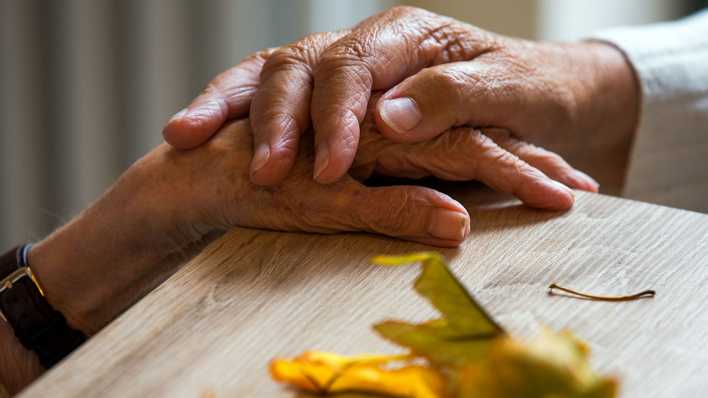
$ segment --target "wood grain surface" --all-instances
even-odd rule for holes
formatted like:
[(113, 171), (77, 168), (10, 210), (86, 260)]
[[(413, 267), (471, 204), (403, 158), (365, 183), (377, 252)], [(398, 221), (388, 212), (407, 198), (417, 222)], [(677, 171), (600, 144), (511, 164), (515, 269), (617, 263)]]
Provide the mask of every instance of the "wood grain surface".
[[(22, 397), (199, 397), (211, 394), (216, 397), (297, 397), (268, 378), (267, 365), (272, 357), (295, 355), (306, 349), (329, 350), (347, 354), (398, 351), (371, 332), (370, 325), (385, 318), (421, 320), (434, 315), (430, 307), (410, 290), (417, 268), (381, 268), (368, 265), (373, 254), (391, 254), (432, 249), (425, 246), (380, 237), (356, 234), (326, 236), (237, 229), (218, 241), (23, 393)], [(596, 368), (621, 377), (623, 397), (704, 397), (708, 390), (708, 216), (700, 214), (592, 194), (578, 193), (576, 207), (565, 214), (538, 211), (476, 193), (461, 195), (473, 218), (473, 235), (457, 250), (444, 250), (462, 281), (504, 327), (521, 337), (533, 335), (541, 325), (571, 329), (590, 344)], [(627, 294), (650, 288), (657, 290), (657, 298), (623, 303), (604, 303), (547, 295), (547, 285), (552, 282), (599, 294)]]

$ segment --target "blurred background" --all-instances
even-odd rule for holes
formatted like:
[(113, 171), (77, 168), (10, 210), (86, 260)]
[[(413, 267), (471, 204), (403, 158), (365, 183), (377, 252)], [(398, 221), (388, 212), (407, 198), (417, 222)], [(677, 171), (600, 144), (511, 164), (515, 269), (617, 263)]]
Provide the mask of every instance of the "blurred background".
[(161, 128), (170, 116), (189, 102), (214, 75), (232, 65), (251, 52), (294, 40), (310, 32), (340, 29), (398, 3), (423, 7), (504, 34), (537, 39), (574, 40), (609, 26), (637, 24), (677, 18), (707, 4), (705, 0), (451, 0), (445, 1), (331, 0), (0, 0), (0, 250), (16, 243), (39, 239), (93, 201), (128, 165), (161, 141)]

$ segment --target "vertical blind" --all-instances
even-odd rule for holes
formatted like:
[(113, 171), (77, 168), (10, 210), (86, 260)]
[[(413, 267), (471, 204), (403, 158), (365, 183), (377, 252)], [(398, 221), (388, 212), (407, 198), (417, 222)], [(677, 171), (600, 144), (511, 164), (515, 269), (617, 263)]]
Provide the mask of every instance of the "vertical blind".
[(180, 0), (0, 0), (0, 248), (24, 241), (37, 240), (66, 221), (98, 197), (117, 176), (136, 159), (161, 141), (161, 127), (171, 114), (184, 106), (215, 74), (233, 64), (252, 51), (294, 40), (312, 31), (340, 29), (391, 5), (391, 1), (369, 0), (330, 1), (326, 0), (214, 0), (202, 1)]

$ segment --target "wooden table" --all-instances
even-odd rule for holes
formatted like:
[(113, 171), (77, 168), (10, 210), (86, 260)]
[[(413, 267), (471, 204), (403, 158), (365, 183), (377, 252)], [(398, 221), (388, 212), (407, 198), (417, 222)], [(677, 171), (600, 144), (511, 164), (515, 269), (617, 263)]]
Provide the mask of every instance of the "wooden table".
[[(212, 245), (198, 257), (29, 388), (22, 397), (199, 397), (212, 391), (218, 397), (295, 397), (270, 380), (266, 368), (271, 357), (294, 355), (313, 348), (350, 354), (366, 352), (396, 352), (396, 348), (384, 342), (371, 331), (368, 325), (386, 318), (421, 320), (433, 315), (431, 308), (410, 289), (417, 267), (381, 268), (368, 265), (369, 258), (378, 253), (400, 253), (431, 249), (424, 246), (380, 237), (354, 234), (325, 236), (237, 229)], [(444, 250), (460, 278), (501, 324), (518, 336), (530, 336), (543, 324), (556, 328), (570, 328), (590, 344), (597, 369), (622, 377), (624, 397), (702, 397), (708, 395), (708, 216), (695, 213), (579, 192), (574, 210), (563, 214), (532, 210), (477, 193), (461, 195), (473, 218), (473, 234), (459, 250)], [(657, 298), (623, 303), (596, 302), (547, 295), (547, 286), (551, 281), (599, 294), (625, 294), (651, 288), (657, 290)]]

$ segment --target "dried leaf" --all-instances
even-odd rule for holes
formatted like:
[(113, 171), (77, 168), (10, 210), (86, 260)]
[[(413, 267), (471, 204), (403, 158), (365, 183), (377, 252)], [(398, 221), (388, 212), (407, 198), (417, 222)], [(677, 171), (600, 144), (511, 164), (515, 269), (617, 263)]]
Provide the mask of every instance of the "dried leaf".
[(414, 262), (422, 262), (422, 271), (414, 286), (415, 290), (424, 297), (442, 314), (442, 318), (419, 324), (415, 324), (399, 321), (386, 321), (375, 325), (374, 329), (385, 338), (399, 345), (409, 348), (413, 354), (422, 356), (439, 366), (456, 366), (484, 357), (489, 347), (489, 341), (504, 334), (503, 329), (488, 315), (450, 271), (441, 255), (434, 252), (424, 252), (401, 257), (378, 256), (372, 260), (375, 264), (388, 266), (410, 264)]
[(375, 330), (388, 340), (409, 349), (410, 354), (401, 356), (366, 356), (346, 357), (328, 353), (311, 351), (293, 359), (276, 359), (271, 364), (271, 374), (275, 380), (289, 384), (302, 390), (322, 394), (346, 392), (381, 394), (394, 397), (419, 398), (507, 398), (518, 397), (541, 398), (611, 398), (617, 395), (618, 384), (616, 380), (599, 376), (592, 372), (588, 361), (589, 349), (569, 332), (556, 333), (546, 330), (530, 344), (523, 344), (509, 337), (504, 331), (482, 308), (455, 277), (440, 254), (427, 252), (398, 257), (375, 257), (374, 262), (380, 265), (401, 265), (420, 262), (423, 269), (414, 286), (416, 291), (424, 297), (441, 313), (442, 317), (419, 324), (397, 321), (385, 321), (374, 326)]
[(588, 360), (589, 351), (586, 345), (569, 332), (556, 333), (545, 328), (538, 337), (527, 345), (507, 337), (499, 339), (493, 343), (488, 356), (484, 361), (479, 361), (459, 369), (459, 398), (498, 398), (525, 397), (530, 398), (558, 397), (571, 398), (608, 398), (617, 396), (618, 384), (614, 378), (600, 377), (591, 371)]
[(322, 394), (349, 392), (363, 392), (386, 395), (392, 397), (443, 398), (444, 380), (435, 370), (429, 367), (413, 363), (409, 356), (383, 356), (369, 355), (348, 357), (325, 352), (309, 351), (293, 359), (276, 359), (271, 362), (270, 371), (273, 379), (296, 387), (302, 390)]

